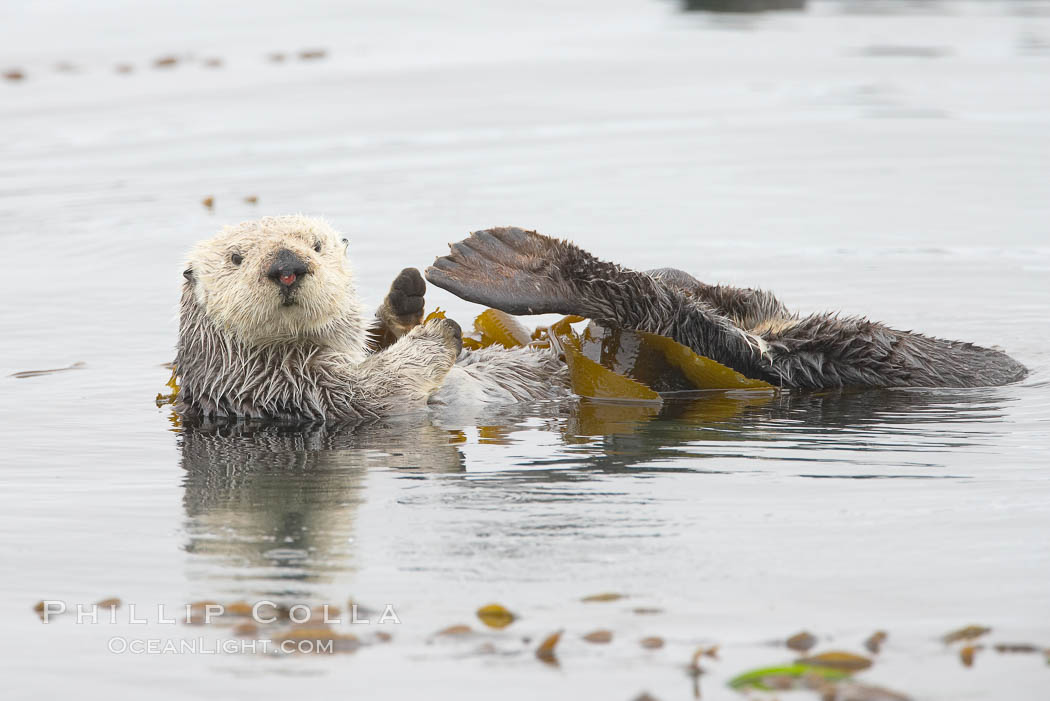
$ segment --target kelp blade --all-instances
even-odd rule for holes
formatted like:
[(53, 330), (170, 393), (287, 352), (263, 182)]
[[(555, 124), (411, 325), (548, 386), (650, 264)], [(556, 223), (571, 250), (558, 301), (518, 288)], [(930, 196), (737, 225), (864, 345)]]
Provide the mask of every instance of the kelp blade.
[(446, 319), (446, 312), (439, 307), (436, 308), (426, 316), (422, 323), (425, 324), (433, 320), (438, 319)]
[[(548, 327), (540, 327), (530, 333), (514, 316), (495, 309), (487, 309), (474, 320), (475, 335), (464, 337), (464, 346), (473, 350), (499, 344), (507, 349), (530, 345), (543, 347), (548, 342), (553, 342), (565, 356), (573, 392), (580, 396), (595, 399), (660, 402), (660, 391), (689, 390), (775, 390), (774, 386), (761, 380), (750, 378), (709, 358), (700, 355), (672, 339), (655, 334), (624, 329), (608, 329), (591, 322), (583, 339), (570, 326), (585, 319), (568, 315)], [(599, 347), (598, 358), (592, 357), (595, 346)], [(585, 343), (593, 349), (585, 352)]]
[(698, 390), (732, 390), (736, 389), (759, 390), (773, 390), (774, 386), (762, 380), (750, 378), (712, 359), (699, 355), (689, 348), (665, 336), (644, 332), (636, 332), (647, 344), (660, 349), (668, 363), (680, 370)]
[(477, 317), (474, 322), (474, 327), (481, 337), (481, 343), (483, 347), (498, 344), (506, 348), (512, 348), (524, 346), (532, 341), (532, 335), (514, 316), (498, 310), (489, 308)]
[(564, 355), (568, 367), (572, 389), (579, 396), (596, 399), (626, 400), (656, 402), (660, 402), (660, 395), (645, 385), (615, 372), (588, 358), (581, 352), (579, 339), (567, 324), (561, 329), (555, 332), (555, 336)]

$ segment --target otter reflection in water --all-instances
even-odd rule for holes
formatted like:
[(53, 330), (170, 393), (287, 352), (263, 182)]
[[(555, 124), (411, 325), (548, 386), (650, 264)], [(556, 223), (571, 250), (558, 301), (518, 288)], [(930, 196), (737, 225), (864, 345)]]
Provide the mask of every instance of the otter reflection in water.
[[(997, 438), (996, 427), (1004, 418), (1008, 389), (975, 390), (895, 390), (793, 394), (711, 393), (665, 401), (662, 406), (603, 403), (570, 399), (527, 408), (503, 408), (462, 424), (437, 425), (433, 416), (398, 423), (380, 422), (342, 427), (317, 425), (302, 429), (276, 426), (208, 425), (184, 427), (179, 440), (184, 476), (187, 548), (201, 577), (232, 580), (239, 595), (245, 593), (246, 580), (258, 595), (309, 594), (312, 583), (328, 581), (338, 571), (354, 570), (354, 520), (359, 505), (364, 501), (371, 471), (388, 467), (465, 474), (474, 459), (484, 461), (474, 467), (503, 468), (517, 480), (578, 481), (592, 474), (647, 471), (719, 472), (741, 467), (724, 458), (767, 459), (773, 449), (781, 459), (762, 469), (798, 471), (805, 461), (881, 464), (880, 450), (919, 475), (936, 476), (937, 452), (957, 451)], [(552, 445), (552, 441), (523, 438), (522, 431), (555, 435), (552, 448), (532, 449), (526, 459), (517, 451), (474, 453), (465, 435), (476, 431), (478, 444)], [(866, 468), (850, 467), (849, 476), (865, 476)]]
[[(658, 470), (720, 472), (734, 466), (726, 458), (759, 461), (765, 470), (808, 473), (804, 465), (851, 464), (841, 475), (854, 478), (870, 476), (868, 466), (880, 468), (887, 464), (908, 469), (910, 476), (945, 476), (931, 469), (943, 465), (937, 454), (951, 454), (957, 463), (959, 452), (1002, 438), (1010, 391), (1002, 388), (973, 389), (897, 389), (795, 393), (714, 392), (669, 394), (659, 406), (581, 400), (568, 416), (563, 429), (565, 442), (580, 445), (573, 449), (573, 462), (605, 472), (629, 472), (650, 464)], [(552, 467), (566, 464), (561, 458), (551, 461)]]
[[(306, 426), (254, 425), (239, 423), (191, 425), (184, 427), (178, 440), (184, 474), (184, 503), (188, 540), (185, 550), (200, 558), (196, 563), (236, 569), (235, 580), (259, 580), (259, 594), (295, 593), (298, 581), (303, 589), (310, 582), (327, 580), (332, 573), (353, 568), (353, 536), (355, 513), (363, 499), (369, 469), (378, 467), (419, 468), (435, 471), (461, 471), (463, 458), (447, 431), (419, 421), (406, 424), (372, 423), (366, 426), (317, 424)], [(281, 591), (274, 591), (271, 580), (282, 580)]]

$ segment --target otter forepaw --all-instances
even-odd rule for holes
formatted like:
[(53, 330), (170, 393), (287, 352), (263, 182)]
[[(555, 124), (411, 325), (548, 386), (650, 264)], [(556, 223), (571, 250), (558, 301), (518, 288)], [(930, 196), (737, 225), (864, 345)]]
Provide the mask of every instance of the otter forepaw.
[(444, 340), (448, 348), (452, 350), (454, 356), (458, 356), (463, 346), (462, 330), (460, 326), (456, 321), (446, 318), (432, 320), (427, 326), (428, 330), (432, 327)]
[(437, 259), (426, 271), (427, 280), (466, 300), (496, 308), (512, 314), (571, 313), (575, 307), (573, 287), (565, 269), (576, 256), (589, 256), (571, 245), (556, 239), (514, 227), (504, 227), (473, 232), (467, 239), (450, 245), (450, 253)]
[(412, 337), (437, 341), (442, 349), (446, 351), (449, 356), (454, 361), (462, 349), (462, 331), (460, 325), (452, 319), (433, 319), (426, 324), (415, 329), (410, 333)]
[(417, 268), (406, 268), (395, 278), (380, 310), (380, 319), (397, 336), (403, 335), (422, 322), (424, 307), (425, 283)]

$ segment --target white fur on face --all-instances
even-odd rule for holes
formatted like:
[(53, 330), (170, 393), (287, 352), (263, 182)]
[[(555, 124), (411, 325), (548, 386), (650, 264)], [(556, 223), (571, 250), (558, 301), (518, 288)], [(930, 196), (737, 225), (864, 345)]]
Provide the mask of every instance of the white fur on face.
[[(199, 243), (190, 253), (188, 266), (192, 271), (193, 294), (209, 319), (243, 343), (250, 345), (262, 345), (299, 340), (314, 340), (338, 347), (352, 326), (354, 332), (364, 328), (363, 315), (354, 285), (353, 275), (346, 259), (346, 246), (338, 233), (322, 219), (298, 215), (265, 218), (226, 227), (214, 238)], [(268, 272), (280, 249), (288, 249), (305, 262), (309, 270), (301, 279), (293, 296), (293, 304), (284, 305), (279, 285), (268, 277)], [(234, 263), (234, 256), (240, 256), (240, 264)]]

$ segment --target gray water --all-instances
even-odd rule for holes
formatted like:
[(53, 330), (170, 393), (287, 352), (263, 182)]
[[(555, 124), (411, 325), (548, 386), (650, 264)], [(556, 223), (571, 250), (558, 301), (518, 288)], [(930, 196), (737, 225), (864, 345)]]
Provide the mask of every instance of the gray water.
[[(725, 682), (746, 669), (795, 659), (778, 641), (804, 628), (820, 637), (816, 650), (856, 651), (875, 628), (890, 634), (874, 666), (857, 678), (921, 699), (1046, 699), (1050, 670), (1042, 654), (997, 654), (999, 642), (1050, 645), (1050, 397), (1047, 319), (1050, 315), (1050, 7), (1041, 3), (895, 4), (891, 13), (817, 2), (804, 14), (729, 19), (681, 15), (672, 3), (643, 0), (513, 3), (318, 2), (105, 3), (5, 3), (0, 9), (0, 68), (21, 67), (25, 80), (0, 82), (0, 215), (5, 301), (0, 310), (0, 547), (5, 697), (282, 698), (292, 694), (472, 698), (694, 698), (688, 663), (697, 646), (719, 645), (719, 659), (703, 658), (702, 698), (740, 698)], [(423, 414), (347, 430), (183, 430), (154, 399), (170, 375), (182, 255), (225, 223), (296, 210), (326, 217), (348, 237), (363, 296), (375, 305), (402, 266), (423, 267), (469, 230), (511, 223), (570, 238), (603, 257), (639, 268), (676, 265), (707, 281), (773, 289), (792, 308), (865, 314), (902, 328), (1003, 347), (1033, 370), (1026, 381), (1008, 388), (705, 397), (653, 409), (572, 401), (463, 415)], [(390, 604), (401, 623), (340, 624), (367, 644), (351, 655), (114, 654), (112, 639), (230, 639), (230, 628), (161, 623), (157, 608), (204, 600), (347, 605), (348, 597), (376, 612)], [(123, 601), (116, 623), (79, 623), (68, 613), (44, 625), (31, 610), (41, 598), (88, 604), (114, 595)], [(939, 637), (968, 623), (992, 627), (971, 669)], [(507, 630), (486, 632), (473, 611), (496, 601), (520, 616)], [(427, 299), (466, 325), (480, 309), (432, 288)], [(555, 667), (532, 655), (541, 638), (563, 628)], [(611, 645), (587, 644), (580, 636), (600, 627), (614, 631)], [(82, 368), (20, 379), (11, 374), (78, 363)], [(432, 636), (453, 623), (473, 626), (470, 637)], [(626, 596), (603, 604), (580, 600), (606, 591)], [(324, 47), (326, 58), (304, 62), (297, 51)], [(638, 645), (648, 635), (666, 640), (656, 651)], [(150, 67), (162, 55), (179, 58), (171, 69)]]

